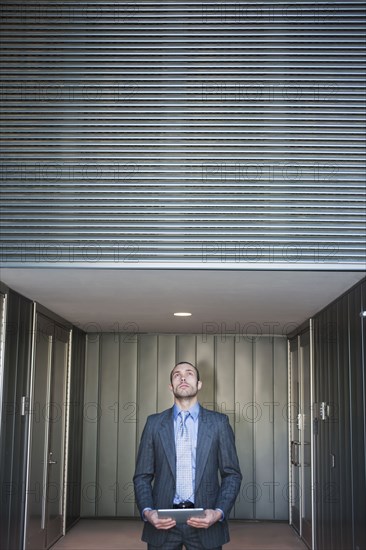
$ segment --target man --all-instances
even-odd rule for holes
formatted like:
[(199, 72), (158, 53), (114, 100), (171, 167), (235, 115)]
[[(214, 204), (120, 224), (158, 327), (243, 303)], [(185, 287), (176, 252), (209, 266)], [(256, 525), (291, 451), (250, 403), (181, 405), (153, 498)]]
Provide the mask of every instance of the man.
[[(235, 446), (234, 435), (226, 415), (203, 408), (198, 402), (198, 393), (202, 386), (197, 368), (189, 362), (179, 362), (173, 369), (170, 375), (170, 389), (174, 396), (174, 404), (172, 408), (148, 417), (141, 439), (134, 478), (135, 493), (138, 508), (145, 523), (143, 531), (142, 540), (148, 543), (148, 550), (181, 550), (184, 544), (187, 550), (209, 549), (220, 550), (221, 545), (229, 541), (228, 522), (229, 514), (239, 492), (242, 478)], [(185, 523), (177, 523), (171, 518), (159, 518), (157, 510), (171, 508), (191, 508), (204, 508), (204, 517), (192, 517)]]

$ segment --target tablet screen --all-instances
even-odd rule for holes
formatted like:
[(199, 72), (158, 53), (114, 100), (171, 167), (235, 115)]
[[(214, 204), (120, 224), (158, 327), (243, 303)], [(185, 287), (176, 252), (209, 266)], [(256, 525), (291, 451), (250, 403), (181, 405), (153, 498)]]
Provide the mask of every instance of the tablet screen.
[(194, 516), (199, 517), (205, 517), (204, 510), (203, 508), (187, 508), (183, 509), (157, 509), (159, 519), (160, 518), (170, 518), (175, 519), (177, 523), (184, 523), (190, 518)]

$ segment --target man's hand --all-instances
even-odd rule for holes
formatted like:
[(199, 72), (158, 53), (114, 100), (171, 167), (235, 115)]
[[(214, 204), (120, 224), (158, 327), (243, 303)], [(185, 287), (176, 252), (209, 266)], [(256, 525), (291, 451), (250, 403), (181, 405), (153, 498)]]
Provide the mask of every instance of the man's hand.
[(156, 510), (149, 510), (145, 511), (144, 516), (148, 522), (149, 521), (156, 529), (166, 529), (164, 530), (170, 529), (176, 525), (176, 521), (174, 519), (170, 518), (159, 518)]
[(205, 517), (193, 517), (187, 520), (187, 524), (192, 527), (199, 528), (208, 528), (215, 523), (221, 519), (222, 515), (221, 511), (211, 509), (207, 509), (203, 512), (205, 513)]

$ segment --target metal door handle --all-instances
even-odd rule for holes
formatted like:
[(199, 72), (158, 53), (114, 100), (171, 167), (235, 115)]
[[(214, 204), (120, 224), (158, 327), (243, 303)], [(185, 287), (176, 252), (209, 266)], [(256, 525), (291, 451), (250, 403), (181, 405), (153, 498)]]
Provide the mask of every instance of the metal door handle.
[(295, 457), (295, 451), (296, 447), (300, 446), (300, 442), (298, 441), (291, 441), (291, 464), (295, 466), (300, 466), (300, 463), (297, 457)]
[(53, 454), (53, 453), (51, 450), (49, 453), (49, 457), (48, 464), (57, 464), (57, 461), (51, 459), (51, 458)]
[(297, 426), (298, 430), (302, 430), (302, 426), (303, 422), (302, 414), (300, 412), (297, 416)]

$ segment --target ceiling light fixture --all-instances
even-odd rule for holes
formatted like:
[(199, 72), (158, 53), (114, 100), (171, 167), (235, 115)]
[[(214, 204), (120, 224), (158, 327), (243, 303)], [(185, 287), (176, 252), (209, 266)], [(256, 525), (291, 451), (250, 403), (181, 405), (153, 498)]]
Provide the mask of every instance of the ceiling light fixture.
[(175, 311), (174, 316), (181, 317), (188, 317), (192, 316), (192, 313), (188, 312), (176, 312)]

